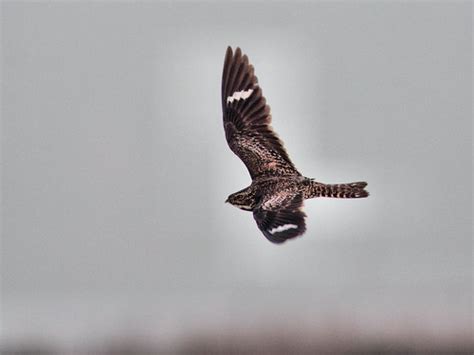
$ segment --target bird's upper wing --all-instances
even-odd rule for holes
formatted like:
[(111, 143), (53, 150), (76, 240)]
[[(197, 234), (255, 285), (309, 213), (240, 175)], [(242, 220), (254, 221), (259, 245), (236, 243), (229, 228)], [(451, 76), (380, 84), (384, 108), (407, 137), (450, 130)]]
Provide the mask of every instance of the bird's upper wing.
[(259, 206), (252, 212), (259, 228), (268, 240), (274, 243), (280, 244), (288, 239), (296, 237), (304, 233), (306, 229), (305, 222), (306, 214), (302, 211), (303, 203), (303, 197), (301, 193), (296, 194), (283, 192), (267, 196), (264, 196)]
[(254, 68), (249, 62), (247, 56), (242, 54), (240, 48), (236, 49), (235, 53), (228, 47), (225, 58), (222, 80), (222, 98), (223, 118), (226, 137), (228, 144), (233, 152), (242, 160), (247, 167), (252, 178), (262, 175), (270, 175), (268, 176), (299, 174), (291, 161), (280, 140), (271, 127), (270, 107), (267, 105), (261, 89), (258, 85), (257, 78), (254, 74)]

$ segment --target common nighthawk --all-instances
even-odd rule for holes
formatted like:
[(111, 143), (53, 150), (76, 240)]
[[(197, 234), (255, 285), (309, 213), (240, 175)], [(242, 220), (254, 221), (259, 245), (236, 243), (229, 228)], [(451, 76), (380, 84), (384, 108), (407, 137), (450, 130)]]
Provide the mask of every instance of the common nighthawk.
[(271, 118), (270, 109), (254, 74), (254, 67), (250, 64), (246, 55), (242, 55), (240, 48), (235, 49), (235, 54), (229, 46), (225, 57), (222, 80), (222, 97), (223, 119), (226, 139), (230, 148), (245, 163), (252, 179), (251, 185), (242, 190), (230, 195), (226, 201), (243, 210), (252, 211), (258, 227), (269, 241), (276, 243), (282, 243), (288, 239), (296, 237), (305, 232), (305, 214), (302, 210), (303, 200), (318, 197), (353, 198), (367, 197), (366, 182), (358, 182), (343, 184), (325, 184), (303, 176), (292, 163), (282, 143), (271, 127)]

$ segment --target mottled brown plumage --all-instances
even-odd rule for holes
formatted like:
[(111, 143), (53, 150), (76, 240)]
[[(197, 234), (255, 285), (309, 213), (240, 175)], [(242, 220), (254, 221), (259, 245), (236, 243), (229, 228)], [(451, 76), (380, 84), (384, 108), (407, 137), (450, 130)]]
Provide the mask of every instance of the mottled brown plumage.
[(222, 101), (223, 117), (226, 139), (230, 148), (245, 164), (253, 181), (250, 186), (229, 196), (227, 201), (239, 208), (252, 212), (259, 228), (272, 243), (281, 243), (288, 239), (301, 235), (305, 232), (305, 215), (302, 209), (304, 200), (317, 197), (355, 198), (368, 197), (368, 192), (364, 189), (368, 183), (362, 182), (329, 185), (317, 182), (300, 174), (291, 161), (281, 141), (271, 127), (270, 107), (266, 103), (254, 72), (254, 68), (238, 47), (233, 54), (232, 48), (228, 47), (225, 58), (222, 80)]

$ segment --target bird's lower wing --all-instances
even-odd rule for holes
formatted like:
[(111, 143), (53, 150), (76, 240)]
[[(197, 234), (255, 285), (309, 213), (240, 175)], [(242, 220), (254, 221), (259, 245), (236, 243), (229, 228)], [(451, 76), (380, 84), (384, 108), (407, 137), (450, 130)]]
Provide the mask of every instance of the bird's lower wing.
[(302, 235), (306, 231), (305, 220), (306, 214), (302, 211), (303, 203), (303, 198), (302, 194), (293, 194), (277, 193), (263, 199), (259, 207), (254, 210), (253, 215), (259, 228), (265, 236), (270, 242), (279, 244), (284, 242), (289, 239)]

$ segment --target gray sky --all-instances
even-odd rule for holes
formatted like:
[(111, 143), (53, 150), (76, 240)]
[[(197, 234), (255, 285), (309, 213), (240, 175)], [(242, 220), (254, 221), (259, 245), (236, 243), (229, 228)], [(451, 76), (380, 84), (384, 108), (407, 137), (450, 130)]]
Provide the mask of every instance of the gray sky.
[[(347, 2), (295, 3), (117, 3), (3, 2), (2, 7), (2, 186), (3, 200), (2, 267), (3, 339), (43, 338), (71, 344), (128, 332), (170, 341), (190, 332), (257, 328), (281, 321), (291, 329), (308, 328), (323, 334), (333, 329), (367, 338), (409, 339), (414, 336), (453, 341), (471, 337), (472, 257), (472, 82), (472, 12), (470, 3)], [(220, 103), (220, 79), (226, 45), (240, 46), (250, 58), (272, 111), (274, 127), (301, 173), (324, 182), (369, 181), (370, 199), (353, 201), (321, 199), (306, 201), (307, 231), (303, 237), (280, 246), (270, 244), (257, 229), (252, 215), (223, 203), (227, 196), (251, 183), (245, 167), (225, 144)]]

